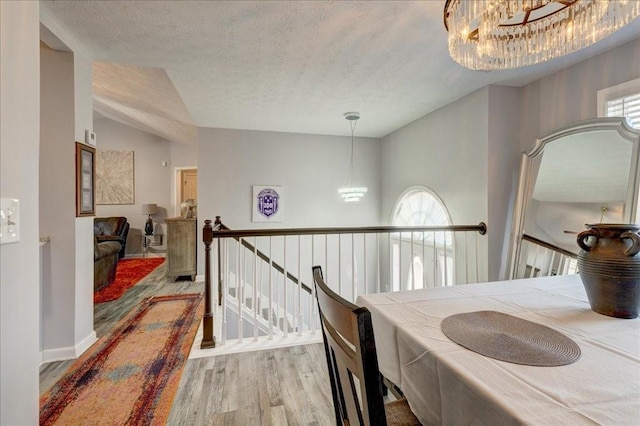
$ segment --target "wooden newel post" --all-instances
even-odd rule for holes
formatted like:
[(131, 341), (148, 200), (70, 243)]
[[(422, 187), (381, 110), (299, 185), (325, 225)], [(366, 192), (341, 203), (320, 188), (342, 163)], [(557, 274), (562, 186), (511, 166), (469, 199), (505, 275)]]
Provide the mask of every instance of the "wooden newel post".
[[(222, 293), (223, 286), (221, 256), (222, 258), (221, 243), (221, 239), (219, 238), (217, 239), (218, 251), (218, 305), (221, 306), (222, 304), (222, 299), (223, 291)], [(221, 217), (217, 215), (214, 224), (219, 231), (222, 227)]]
[(203, 241), (205, 245), (205, 310), (203, 318), (203, 338), (201, 344), (201, 349), (203, 349), (215, 347), (215, 339), (213, 331), (213, 313), (211, 303), (211, 282), (210, 259), (211, 245), (213, 238), (213, 229), (211, 224), (211, 220), (205, 220), (205, 224), (203, 228)]

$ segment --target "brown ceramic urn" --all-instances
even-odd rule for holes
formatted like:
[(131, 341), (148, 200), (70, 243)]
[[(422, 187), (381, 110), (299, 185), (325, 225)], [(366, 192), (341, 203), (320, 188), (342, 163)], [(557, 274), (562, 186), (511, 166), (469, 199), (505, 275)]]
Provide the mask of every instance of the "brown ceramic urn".
[(632, 224), (589, 224), (586, 231), (581, 232), (577, 238), (577, 242), (582, 250), (578, 255), (578, 270), (586, 290), (589, 302), (593, 311), (605, 315), (622, 318), (634, 318), (638, 316), (640, 308), (640, 240), (640, 225)]

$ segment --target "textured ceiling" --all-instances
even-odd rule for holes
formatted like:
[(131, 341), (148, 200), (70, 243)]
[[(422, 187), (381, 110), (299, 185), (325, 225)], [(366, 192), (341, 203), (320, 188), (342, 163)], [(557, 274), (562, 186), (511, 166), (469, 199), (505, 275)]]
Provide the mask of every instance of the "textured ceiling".
[(107, 72), (109, 64), (97, 64), (94, 84), (97, 112), (173, 140), (188, 141), (194, 138), (193, 126), (339, 135), (348, 135), (350, 130), (341, 113), (358, 110), (362, 117), (358, 125), (357, 136), (381, 137), (434, 110), (489, 84), (521, 85), (640, 36), (640, 18), (600, 43), (566, 57), (518, 70), (483, 72), (464, 69), (449, 58), (442, 14), (444, 0), (410, 2), (398, 1), (355, 2), (339, 1), (219, 1), (40, 1), (42, 22), (66, 30), (98, 61), (115, 64), (115, 72)]
[(96, 61), (93, 64), (93, 109), (100, 115), (122, 122), (135, 117), (139, 129), (182, 143), (189, 144), (196, 142), (197, 131), (181, 98), (164, 70), (159, 68), (143, 68)]

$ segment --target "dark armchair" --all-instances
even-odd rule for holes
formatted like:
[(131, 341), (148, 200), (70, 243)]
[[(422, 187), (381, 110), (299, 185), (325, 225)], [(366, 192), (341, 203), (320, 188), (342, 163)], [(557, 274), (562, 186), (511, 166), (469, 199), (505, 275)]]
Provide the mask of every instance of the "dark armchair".
[(94, 291), (97, 291), (112, 283), (115, 279), (117, 266), (119, 259), (118, 254), (121, 249), (120, 243), (116, 241), (108, 241), (98, 242), (97, 238), (94, 238)]
[(122, 259), (125, 255), (125, 249), (127, 237), (130, 225), (125, 217), (109, 217), (105, 218), (94, 218), (94, 234), (98, 243), (109, 241), (115, 241), (120, 243), (121, 248), (118, 254), (118, 259)]

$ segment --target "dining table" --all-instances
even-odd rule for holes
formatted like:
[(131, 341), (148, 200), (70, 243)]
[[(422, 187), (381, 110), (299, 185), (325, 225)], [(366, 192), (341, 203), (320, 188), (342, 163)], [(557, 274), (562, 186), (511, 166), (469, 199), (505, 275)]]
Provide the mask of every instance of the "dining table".
[[(599, 314), (591, 310), (580, 275), (565, 275), (362, 295), (357, 298), (356, 304), (368, 308), (371, 313), (379, 367), (381, 374), (400, 388), (411, 408), (423, 425), (567, 425), (590, 424), (613, 425), (640, 425), (640, 319), (622, 319)], [(571, 340), (579, 347), (578, 360), (559, 366), (537, 366), (504, 361), (471, 350), (451, 340), (442, 330), (442, 321), (454, 315), (485, 311), (497, 312), (518, 318), (555, 330)]]

